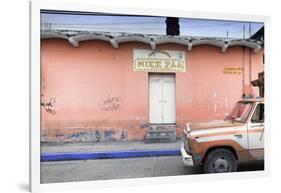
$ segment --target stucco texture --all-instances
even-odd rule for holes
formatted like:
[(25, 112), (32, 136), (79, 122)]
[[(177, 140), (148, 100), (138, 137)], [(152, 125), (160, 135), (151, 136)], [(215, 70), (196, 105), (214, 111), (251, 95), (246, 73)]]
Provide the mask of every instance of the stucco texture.
[[(108, 42), (98, 41), (81, 41), (79, 47), (73, 47), (67, 40), (55, 39), (41, 40), (41, 92), (42, 100), (48, 102), (51, 98), (55, 98), (55, 103), (52, 110), (56, 113), (47, 112), (42, 105), (41, 111), (42, 127), (42, 141), (101, 141), (144, 140), (149, 124), (149, 93), (148, 72), (133, 72), (133, 49), (150, 49), (149, 45), (135, 42), (119, 44), (119, 48), (113, 48)], [(230, 111), (236, 101), (240, 99), (244, 91), (253, 94), (258, 94), (258, 89), (249, 87), (251, 75), (251, 80), (258, 78), (258, 72), (263, 71), (263, 48), (256, 54), (246, 47), (244, 54), (242, 46), (231, 47), (224, 53), (217, 47), (207, 45), (194, 47), (190, 52), (185, 46), (174, 44), (157, 45), (157, 49), (168, 50), (178, 50), (185, 51), (186, 72), (176, 72), (176, 120), (178, 137), (181, 137), (182, 129), (186, 122), (201, 120), (221, 119)], [(230, 68), (241, 68), (242, 70), (233, 72)], [(251, 53), (251, 68), (249, 57)]]

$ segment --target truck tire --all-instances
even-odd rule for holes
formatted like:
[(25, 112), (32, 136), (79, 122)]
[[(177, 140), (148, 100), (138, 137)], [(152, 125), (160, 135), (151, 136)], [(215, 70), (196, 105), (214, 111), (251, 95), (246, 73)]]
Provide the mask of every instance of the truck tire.
[(232, 172), (236, 172), (237, 170), (237, 160), (234, 154), (231, 150), (224, 148), (218, 148), (209, 152), (204, 160), (204, 173), (219, 173)]

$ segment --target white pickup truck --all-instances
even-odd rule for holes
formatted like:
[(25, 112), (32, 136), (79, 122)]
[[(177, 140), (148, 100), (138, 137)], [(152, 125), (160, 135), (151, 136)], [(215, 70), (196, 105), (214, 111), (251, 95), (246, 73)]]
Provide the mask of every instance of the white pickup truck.
[(184, 131), (183, 144), (181, 148), (182, 159), (185, 165), (203, 165), (205, 173), (212, 173), (233, 172), (237, 171), (237, 164), (241, 162), (247, 162), (264, 159), (264, 98), (251, 98), (249, 99), (242, 99), (236, 104), (233, 110), (224, 120), (195, 123), (187, 123)]

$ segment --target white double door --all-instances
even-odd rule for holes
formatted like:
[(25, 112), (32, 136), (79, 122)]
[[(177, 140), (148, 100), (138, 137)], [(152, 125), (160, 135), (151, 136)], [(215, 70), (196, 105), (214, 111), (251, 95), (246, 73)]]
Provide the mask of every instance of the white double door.
[(176, 101), (175, 103), (176, 95), (175, 78), (175, 74), (149, 74), (149, 118), (150, 124), (175, 124), (176, 122)]

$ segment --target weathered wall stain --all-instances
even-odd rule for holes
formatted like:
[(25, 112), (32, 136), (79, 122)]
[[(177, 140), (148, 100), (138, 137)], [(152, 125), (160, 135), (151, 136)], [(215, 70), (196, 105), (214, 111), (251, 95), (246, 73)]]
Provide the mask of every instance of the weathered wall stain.
[(141, 129), (148, 128), (149, 127), (149, 123), (144, 123), (146, 124), (141, 124), (140, 127)]
[(115, 137), (115, 132), (112, 128), (111, 130), (105, 130), (104, 133), (104, 140), (105, 142), (112, 141), (117, 141), (117, 139)]
[(108, 96), (106, 99), (102, 100), (100, 104), (99, 103), (101, 111), (118, 111), (120, 107), (121, 97), (119, 96)]
[(96, 130), (95, 133), (96, 141), (99, 142), (100, 142), (101, 138), (101, 134), (99, 130)]

